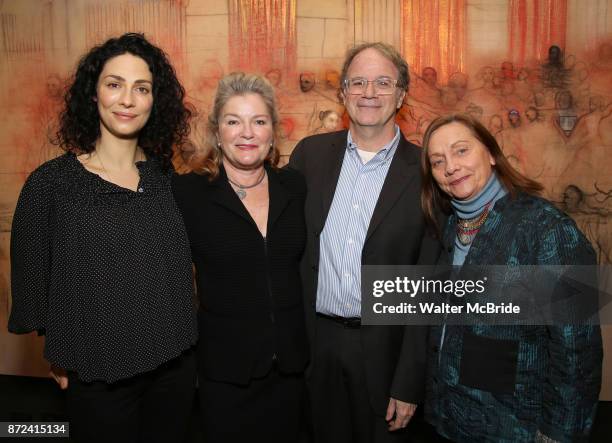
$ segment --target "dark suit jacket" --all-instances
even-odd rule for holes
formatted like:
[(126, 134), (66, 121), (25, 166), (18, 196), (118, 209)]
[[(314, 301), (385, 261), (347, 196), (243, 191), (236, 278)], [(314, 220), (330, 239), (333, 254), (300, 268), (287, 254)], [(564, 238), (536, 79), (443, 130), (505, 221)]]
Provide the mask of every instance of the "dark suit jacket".
[[(440, 250), (438, 242), (425, 235), (425, 224), (420, 207), (420, 149), (401, 137), (370, 222), (362, 252), (362, 265), (413, 265), (419, 263), (434, 264)], [(362, 347), (367, 358), (364, 363), (372, 407), (378, 413), (384, 415), (390, 397), (413, 403), (421, 402), (424, 394), (427, 337), (428, 327), (380, 326), (361, 326)], [(305, 293), (307, 324), (313, 344), (319, 257), (319, 240), (331, 205), (346, 149), (347, 130), (305, 138), (297, 145), (290, 159), (290, 167), (298, 170), (305, 176), (308, 190), (306, 201), (307, 247), (301, 269)]]
[(209, 182), (209, 177), (192, 173), (173, 177), (173, 190), (176, 201), (183, 215), (191, 246), (200, 303), (198, 315), (200, 338), (198, 348), (199, 374), (215, 380), (245, 384), (253, 377), (265, 375), (270, 368), (275, 353), (281, 372), (292, 373), (303, 371), (308, 361), (308, 351), (299, 268), (305, 244), (304, 200), (305, 186), (303, 178), (296, 171), (267, 169), (269, 186), (269, 212), (266, 238), (264, 239), (250, 215), (231, 187), (222, 167), (218, 179)]

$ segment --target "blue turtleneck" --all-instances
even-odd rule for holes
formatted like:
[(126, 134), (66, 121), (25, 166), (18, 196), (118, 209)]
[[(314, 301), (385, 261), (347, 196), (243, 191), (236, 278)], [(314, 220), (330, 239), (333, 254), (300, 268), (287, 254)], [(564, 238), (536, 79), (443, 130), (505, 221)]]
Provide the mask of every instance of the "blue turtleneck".
[[(495, 202), (507, 194), (507, 192), (494, 171), (483, 189), (474, 198), (467, 200), (460, 200), (452, 199), (451, 201), (456, 217), (463, 219), (472, 219), (479, 216), (483, 211), (486, 205), (490, 202), (490, 210)], [(455, 235), (455, 244), (453, 260), (453, 265), (462, 265), (470, 248), (471, 244), (463, 245)]]

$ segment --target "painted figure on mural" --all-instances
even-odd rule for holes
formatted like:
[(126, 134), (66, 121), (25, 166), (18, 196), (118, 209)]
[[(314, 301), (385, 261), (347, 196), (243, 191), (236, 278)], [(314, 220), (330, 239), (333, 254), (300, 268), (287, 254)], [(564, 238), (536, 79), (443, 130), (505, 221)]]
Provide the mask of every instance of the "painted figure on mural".
[(427, 328), (383, 326), (361, 327), (361, 264), (415, 264), (418, 256), (425, 263), (433, 263), (439, 252), (439, 244), (425, 233), (418, 195), (420, 181), (418, 167), (420, 149), (404, 139), (394, 120), (401, 106), (409, 83), (408, 65), (396, 49), (384, 43), (365, 43), (347, 51), (341, 75), (341, 96), (349, 118), (349, 130), (314, 135), (299, 141), (288, 164), (305, 175), (308, 190), (306, 201), (307, 244), (302, 267), (307, 310), (306, 315), (311, 347), (311, 368), (308, 378), (315, 442), (354, 441), (373, 443), (407, 441), (411, 430), (406, 428), (423, 396)]
[(531, 123), (541, 122), (542, 121), (542, 117), (537, 107), (531, 106), (530, 106), (525, 110), (525, 115), (528, 121)]
[(521, 116), (518, 110), (512, 108), (507, 115), (507, 119), (508, 123), (498, 136), (498, 142), (505, 155), (512, 166), (521, 173), (525, 174), (525, 168), (523, 164), (527, 159), (525, 147), (525, 140), (523, 136), (523, 125)]
[(314, 88), (315, 84), (315, 74), (312, 72), (303, 72), (299, 74), (299, 83), (301, 92), (305, 93), (310, 91)]
[(489, 122), (487, 126), (488, 130), (492, 133), (495, 138), (498, 139), (499, 134), (503, 131), (504, 127), (503, 121), (502, 117), (498, 114), (495, 114), (490, 117)]
[(612, 41), (608, 40), (600, 43), (596, 51), (596, 56), (594, 56), (589, 68), (590, 73), (589, 80), (591, 94), (600, 95), (605, 96), (608, 100), (612, 100)]
[(290, 113), (294, 111), (297, 105), (293, 101), (295, 94), (285, 83), (283, 79), (283, 72), (277, 68), (272, 68), (267, 71), (264, 76), (270, 83), (273, 87), (275, 92), (277, 102), (277, 106), (281, 115), (286, 112)]
[(575, 109), (573, 96), (569, 90), (559, 90), (555, 96), (555, 104), (556, 116), (553, 117), (553, 121), (566, 137), (569, 138), (572, 134), (578, 118), (577, 113)]
[(295, 138), (295, 128), (296, 124), (293, 118), (289, 117), (281, 117), (278, 123), (278, 149), (280, 157), (278, 163), (279, 167), (285, 166), (288, 162), (292, 151), (297, 141)]
[(338, 112), (334, 110), (329, 109), (321, 111), (316, 115), (313, 111), (313, 116), (311, 116), (311, 121), (317, 119), (313, 124), (314, 128), (310, 132), (311, 136), (313, 134), (332, 132), (339, 130), (341, 125), (341, 118)]
[(410, 97), (431, 107), (436, 108), (441, 108), (441, 92), (438, 85), (437, 72), (434, 67), (424, 67), (420, 76), (416, 78), (413, 86), (410, 91)]
[(499, 85), (495, 83), (497, 78), (495, 71), (491, 66), (484, 66), (479, 69), (476, 75), (476, 80), (479, 84), (479, 86), (473, 89), (469, 90), (466, 96), (466, 101), (473, 103), (483, 109), (483, 118), (488, 121), (491, 117), (493, 115), (499, 112), (501, 106), (499, 98)]
[(139, 34), (125, 34), (93, 48), (80, 60), (72, 84), (68, 87), (58, 129), (59, 143), (66, 153), (38, 167), (28, 178), (20, 194), (13, 220), (11, 242), (12, 308), (8, 325), (9, 331), (20, 334), (35, 331), (45, 335), (44, 356), (51, 364), (51, 375), (66, 392), (71, 438), (79, 442), (176, 442), (186, 435), (195, 389), (195, 359), (191, 349), (197, 339), (190, 252), (184, 225), (172, 196), (170, 185), (172, 146), (181, 144), (188, 134), (190, 113), (183, 103), (184, 91), (164, 53)]
[(549, 46), (547, 62), (542, 65), (541, 68), (540, 78), (543, 85), (548, 88), (559, 89), (564, 89), (568, 87), (570, 83), (570, 70), (565, 66), (562, 48), (556, 45)]
[(219, 81), (224, 75), (224, 69), (218, 59), (212, 58), (208, 58), (203, 61), (204, 68), (193, 77), (191, 82), (187, 85), (187, 99), (195, 106), (192, 110), (191, 129), (189, 140), (176, 150), (173, 163), (178, 172), (186, 172), (190, 170), (188, 165), (192, 156), (204, 154), (204, 148), (200, 142), (204, 137), (209, 111), (212, 106), (212, 99)]
[(507, 119), (509, 124), (511, 128), (515, 128), (515, 129), (520, 127), (522, 123), (521, 116), (518, 110), (514, 109), (512, 109), (508, 112), (507, 117)]
[(484, 115), (484, 111), (482, 107), (472, 102), (471, 101), (465, 109), (465, 113), (480, 121), (481, 121)]
[(66, 85), (64, 80), (58, 74), (54, 73), (47, 76), (45, 83), (44, 93), (35, 106), (28, 111), (32, 118), (33, 132), (27, 150), (24, 154), (23, 159), (23, 173), (28, 174), (44, 162), (60, 155), (61, 151), (55, 142), (58, 125), (58, 116), (63, 105), (63, 98)]
[(447, 87), (454, 93), (456, 100), (455, 109), (458, 111), (464, 112), (469, 104), (465, 99), (465, 97), (468, 91), (469, 78), (467, 74), (460, 72), (455, 72), (450, 75), (447, 83)]
[(580, 228), (591, 242), (596, 250), (599, 264), (612, 264), (612, 202), (610, 201), (611, 195), (610, 191), (605, 192), (596, 188), (596, 191), (588, 194), (578, 186), (570, 183), (563, 192), (561, 201), (557, 202), (558, 207), (573, 217)]
[(605, 98), (599, 94), (588, 98), (588, 112), (578, 118), (575, 127), (575, 136), (586, 146), (597, 146), (606, 145), (610, 146), (612, 141), (602, 128), (602, 121), (607, 120), (612, 114), (612, 103), (607, 104)]
[(533, 87), (530, 70), (526, 67), (522, 67), (518, 72), (516, 78), (514, 82), (514, 89), (515, 93), (522, 102), (522, 103), (527, 104), (532, 101), (533, 91)]

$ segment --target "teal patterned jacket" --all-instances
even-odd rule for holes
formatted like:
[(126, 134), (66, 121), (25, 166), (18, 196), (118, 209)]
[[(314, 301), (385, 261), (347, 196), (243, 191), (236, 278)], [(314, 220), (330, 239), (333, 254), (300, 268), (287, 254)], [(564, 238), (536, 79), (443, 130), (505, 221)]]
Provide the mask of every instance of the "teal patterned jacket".
[[(550, 326), (458, 326), (446, 325), (443, 346), (441, 342), (442, 327), (431, 328), (425, 417), (442, 436), (457, 442), (520, 442), (551, 441), (539, 439), (540, 434), (558, 442), (587, 442), (595, 416), (601, 382), (602, 344), (599, 326), (572, 325)], [(592, 265), (596, 263), (595, 254), (589, 242), (570, 218), (543, 199), (521, 193), (514, 199), (508, 195), (497, 201), (473, 242), (464, 264), (484, 265)], [(446, 247), (440, 262), (452, 264), (456, 219), (452, 214), (447, 222), (443, 239)]]

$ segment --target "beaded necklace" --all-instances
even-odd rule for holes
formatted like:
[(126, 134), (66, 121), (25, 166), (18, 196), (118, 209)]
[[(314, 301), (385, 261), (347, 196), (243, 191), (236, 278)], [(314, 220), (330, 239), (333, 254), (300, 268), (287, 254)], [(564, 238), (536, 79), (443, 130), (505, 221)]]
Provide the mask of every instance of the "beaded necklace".
[(457, 218), (457, 235), (458, 239), (463, 245), (467, 245), (471, 243), (478, 232), (480, 228), (484, 223), (488, 216), (491, 203), (492, 202), (488, 202), (485, 206), (481, 214), (474, 218), (470, 219), (465, 219)]

